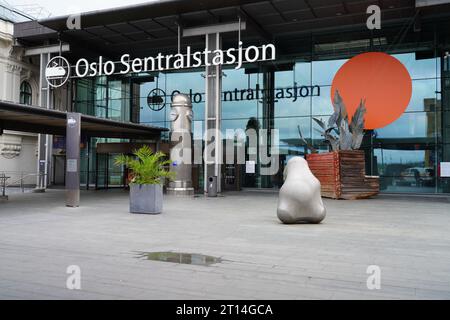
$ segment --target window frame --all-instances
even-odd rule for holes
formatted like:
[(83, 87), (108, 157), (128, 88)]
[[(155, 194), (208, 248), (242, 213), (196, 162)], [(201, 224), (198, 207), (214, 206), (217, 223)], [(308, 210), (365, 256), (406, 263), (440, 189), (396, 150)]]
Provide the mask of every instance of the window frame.
[(31, 84), (26, 80), (25, 80), (21, 82), (20, 87), (20, 98), (19, 96), (20, 102), (21, 104), (30, 105), (32, 105), (32, 101), (33, 99), (32, 94), (33, 96), (33, 90)]

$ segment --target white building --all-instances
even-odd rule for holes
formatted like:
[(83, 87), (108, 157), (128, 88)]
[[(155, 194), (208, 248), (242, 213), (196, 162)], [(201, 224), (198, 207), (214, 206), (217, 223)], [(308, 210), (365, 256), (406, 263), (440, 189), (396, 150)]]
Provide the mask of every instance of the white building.
[[(39, 97), (39, 66), (33, 63), (34, 59), (23, 57), (23, 48), (16, 46), (13, 36), (13, 22), (0, 18), (0, 100), (24, 103), (22, 104), (38, 105)], [(5, 130), (0, 136), (0, 174), (4, 173), (12, 178), (8, 179), (8, 183), (19, 184), (18, 180), (23, 176), (27, 176), (24, 180), (25, 185), (36, 185), (36, 177), (31, 175), (36, 174), (37, 166), (37, 146), (38, 134), (27, 133)]]

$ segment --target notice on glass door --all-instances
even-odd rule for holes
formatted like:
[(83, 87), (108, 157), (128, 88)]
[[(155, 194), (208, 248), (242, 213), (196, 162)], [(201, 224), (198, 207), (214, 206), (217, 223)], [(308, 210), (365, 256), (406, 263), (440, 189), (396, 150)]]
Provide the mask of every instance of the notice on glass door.
[(77, 159), (67, 159), (67, 172), (73, 173), (74, 171), (76, 174), (77, 170), (78, 172)]
[(251, 174), (255, 173), (255, 161), (246, 161), (246, 172), (247, 174)]
[(450, 177), (450, 162), (441, 162), (440, 165), (440, 176), (443, 177)]

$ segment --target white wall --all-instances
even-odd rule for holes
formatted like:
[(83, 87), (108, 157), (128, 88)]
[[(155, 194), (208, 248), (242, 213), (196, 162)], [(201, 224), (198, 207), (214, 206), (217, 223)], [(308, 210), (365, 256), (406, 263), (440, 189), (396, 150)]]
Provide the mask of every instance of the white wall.
[[(38, 86), (39, 80), (39, 67), (23, 60), (23, 49), (14, 45), (12, 34), (13, 32), (13, 24), (6, 21), (0, 20), (0, 100), (5, 100), (13, 102), (19, 102), (20, 96), (20, 84), (25, 80), (29, 82), (32, 88), (32, 105), (39, 105), (39, 90)], [(22, 173), (25, 174), (36, 173), (37, 165), (37, 135), (6, 130), (0, 137), (0, 174), (5, 171), (7, 176), (11, 176), (10, 182), (19, 179)], [(28, 184), (35, 184), (37, 178), (31, 177), (24, 181)]]

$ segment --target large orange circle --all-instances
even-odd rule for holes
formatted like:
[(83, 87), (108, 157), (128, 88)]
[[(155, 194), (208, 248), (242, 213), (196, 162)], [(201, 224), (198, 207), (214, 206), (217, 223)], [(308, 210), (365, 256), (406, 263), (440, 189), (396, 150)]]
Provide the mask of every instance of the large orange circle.
[(362, 99), (366, 99), (365, 129), (375, 129), (383, 127), (393, 122), (401, 116), (407, 107), (411, 98), (412, 90), (412, 82), (409, 73), (403, 64), (395, 58), (387, 54), (378, 52), (371, 52), (358, 55), (350, 59), (339, 69), (334, 78), (331, 89), (331, 99), (333, 100), (336, 90), (338, 90), (346, 107), (350, 120)]

